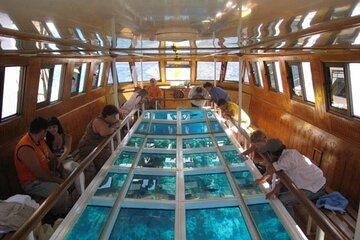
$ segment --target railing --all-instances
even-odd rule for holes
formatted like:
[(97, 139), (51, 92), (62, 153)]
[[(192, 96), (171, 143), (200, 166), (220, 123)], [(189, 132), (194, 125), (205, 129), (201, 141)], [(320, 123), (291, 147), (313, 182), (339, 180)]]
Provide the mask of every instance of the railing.
[(139, 117), (139, 109), (133, 109), (124, 119), (121, 123), (119, 128), (111, 135), (106, 139), (105, 139), (86, 157), (83, 160), (80, 164), (59, 186), (56, 190), (52, 192), (26, 222), (12, 235), (10, 239), (12, 240), (25, 239), (30, 233), (38, 224), (42, 219), (50, 210), (54, 205), (58, 197), (62, 194), (73, 184), (75, 180), (92, 162), (101, 151), (110, 143), (111, 145), (111, 150), (114, 151), (115, 150), (114, 141), (114, 136), (121, 140), (121, 136), (120, 132), (126, 125), (128, 132), (130, 128), (130, 121), (132, 121), (132, 117), (137, 113)]
[[(301, 205), (305, 208), (309, 215), (314, 221), (317, 225), (316, 240), (322, 240), (326, 235), (327, 239), (337, 239), (341, 240), (344, 239), (348, 239), (321, 211), (317, 209), (313, 203), (309, 200), (303, 192), (299, 190), (293, 182), (283, 171), (278, 171), (280, 172), (275, 172), (285, 186), (296, 198)], [(235, 126), (236, 126), (239, 132), (245, 139), (249, 140), (249, 133), (242, 128), (238, 126), (238, 124), (232, 119), (228, 120)], [(265, 155), (261, 154), (263, 158), (267, 158)]]
[[(154, 109), (158, 110), (159, 102), (164, 102), (164, 106), (167, 101), (175, 101), (173, 102), (179, 101), (183, 101), (200, 100), (206, 100), (208, 104), (208, 102), (212, 101), (211, 100), (210, 98), (206, 99), (200, 99), (184, 98), (156, 98), (154, 99), (155, 101), (155, 106), (156, 108)], [(211, 103), (212, 105), (212, 102)]]

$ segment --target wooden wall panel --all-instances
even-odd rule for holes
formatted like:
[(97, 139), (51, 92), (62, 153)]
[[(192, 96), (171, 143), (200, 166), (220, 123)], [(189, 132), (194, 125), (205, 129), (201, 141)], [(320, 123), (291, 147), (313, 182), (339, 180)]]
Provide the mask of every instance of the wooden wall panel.
[(250, 115), (254, 124), (264, 130), (270, 138), (278, 138), (282, 140), (288, 148), (293, 148), (298, 150), (312, 160), (314, 156), (314, 148), (318, 151), (318, 156), (315, 163), (321, 167), (327, 180), (327, 186), (331, 189), (341, 192), (344, 196), (348, 198), (353, 208), (357, 209), (360, 198), (359, 186), (360, 178), (360, 174), (358, 174), (360, 162), (360, 149), (352, 144), (324, 131), (310, 124), (299, 118), (281, 110), (262, 100), (252, 96), (250, 106)]

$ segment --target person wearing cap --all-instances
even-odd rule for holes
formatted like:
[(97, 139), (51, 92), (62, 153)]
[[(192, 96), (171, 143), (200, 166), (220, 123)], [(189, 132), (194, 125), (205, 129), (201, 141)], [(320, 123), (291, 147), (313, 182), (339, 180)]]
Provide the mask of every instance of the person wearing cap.
[[(267, 171), (262, 178), (256, 180), (256, 183), (262, 183), (272, 176), (273, 173), (283, 170), (295, 184), (297, 188), (301, 191), (311, 200), (316, 199), (325, 194), (325, 188), (326, 180), (321, 169), (312, 163), (310, 159), (303, 155), (295, 149), (286, 149), (286, 146), (278, 139), (269, 139), (266, 144), (260, 150), (261, 153), (268, 155), (268, 159), (270, 162), (267, 167)], [(290, 214), (294, 217), (293, 206), (297, 201), (291, 192), (287, 191), (280, 191), (283, 185), (279, 180), (271, 191), (266, 194), (266, 199), (277, 197), (284, 205)]]
[(136, 108), (146, 97), (148, 95), (148, 91), (144, 89), (140, 89), (138, 92), (134, 92), (130, 98), (121, 106), (119, 111), (120, 113), (120, 118), (122, 119), (126, 117), (131, 111), (132, 110)]
[[(163, 97), (163, 93), (161, 89), (157, 86), (157, 82), (155, 78), (151, 78), (149, 82), (150, 83), (148, 87), (146, 89), (148, 93), (148, 95), (146, 103), (146, 109), (154, 109), (156, 108), (155, 103), (156, 105), (156, 99), (162, 98)], [(159, 108), (159, 103), (158, 106)]]
[(224, 99), (228, 101), (231, 101), (231, 99), (229, 95), (226, 91), (219, 87), (214, 87), (212, 83), (208, 82), (206, 82), (203, 86), (208, 92), (211, 96), (212, 101), (216, 103), (217, 104), (220, 99)]
[[(221, 109), (222, 117), (226, 119), (232, 119), (236, 121), (238, 121), (239, 117), (239, 106), (235, 103), (225, 99), (219, 99), (218, 103), (217, 104), (220, 109)], [(251, 122), (249, 117), (246, 112), (242, 109), (241, 110), (241, 127), (245, 129), (250, 126)]]
[(191, 102), (192, 107), (203, 107), (206, 103), (207, 100), (206, 99), (210, 98), (209, 94), (206, 89), (200, 86), (193, 86), (189, 92), (188, 97), (188, 98), (192, 99)]

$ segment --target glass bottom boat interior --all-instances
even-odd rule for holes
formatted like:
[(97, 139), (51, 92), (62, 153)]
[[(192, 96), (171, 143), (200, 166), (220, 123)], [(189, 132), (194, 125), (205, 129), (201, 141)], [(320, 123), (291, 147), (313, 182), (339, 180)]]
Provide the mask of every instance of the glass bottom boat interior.
[(217, 115), (209, 109), (179, 109), (171, 111), (160, 110), (146, 111), (133, 126), (112, 156), (89, 186), (52, 237), (52, 239), (127, 239), (145, 239), (149, 240), (170, 239), (256, 239), (256, 232), (263, 239), (301, 239), (302, 236), (295, 224), (278, 200), (267, 201), (264, 196), (264, 187), (253, 186), (254, 178), (260, 175), (252, 162), (239, 154), (241, 147), (226, 130), (223, 124), (217, 120)]

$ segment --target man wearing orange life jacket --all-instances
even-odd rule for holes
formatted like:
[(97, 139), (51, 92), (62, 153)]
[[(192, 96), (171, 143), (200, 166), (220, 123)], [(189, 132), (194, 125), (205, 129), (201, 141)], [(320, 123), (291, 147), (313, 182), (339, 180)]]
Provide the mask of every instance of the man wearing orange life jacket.
[[(20, 183), (24, 191), (30, 195), (45, 198), (48, 196), (64, 181), (49, 170), (49, 160), (52, 155), (44, 140), (47, 129), (47, 120), (38, 116), (31, 123), (29, 132), (22, 137), (16, 146), (14, 157), (15, 165)], [(52, 209), (52, 213), (62, 215), (68, 212), (67, 204), (69, 196), (68, 192), (63, 193), (65, 194), (60, 195), (56, 203)]]

